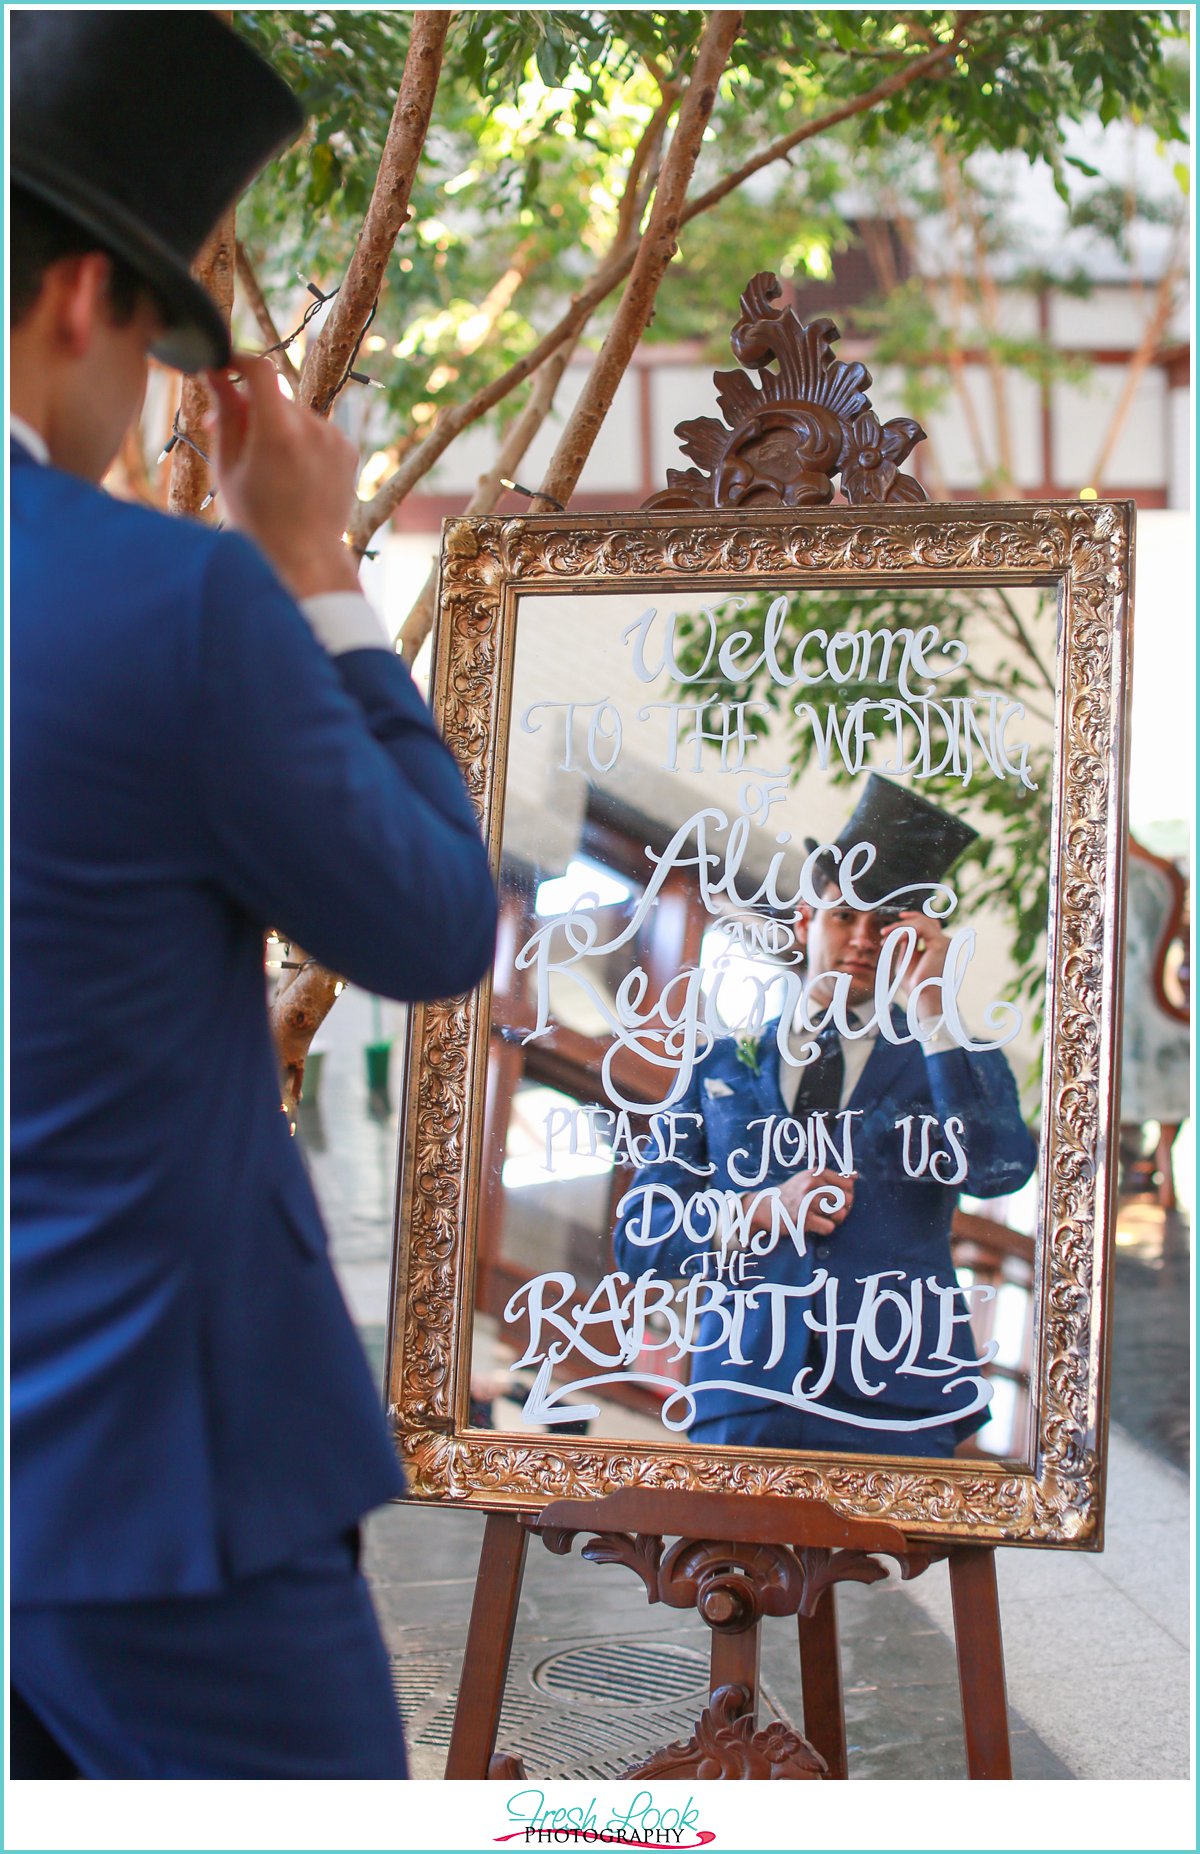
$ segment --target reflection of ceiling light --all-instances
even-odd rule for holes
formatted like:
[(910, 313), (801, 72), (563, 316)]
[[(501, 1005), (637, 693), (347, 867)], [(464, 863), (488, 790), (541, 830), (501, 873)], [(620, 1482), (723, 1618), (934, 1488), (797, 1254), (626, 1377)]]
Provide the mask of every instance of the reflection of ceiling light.
[(517, 1189), (534, 1185), (545, 1186), (575, 1179), (611, 1173), (613, 1166), (612, 1156), (562, 1153), (555, 1152), (553, 1172), (548, 1172), (541, 1159), (528, 1153), (505, 1158), (502, 1169), (502, 1182), (505, 1189)]
[(601, 864), (587, 858), (572, 858), (562, 876), (544, 880), (538, 885), (535, 903), (536, 912), (540, 917), (566, 913), (587, 897), (590, 906), (603, 907), (631, 899), (635, 887), (629, 882), (616, 876)]

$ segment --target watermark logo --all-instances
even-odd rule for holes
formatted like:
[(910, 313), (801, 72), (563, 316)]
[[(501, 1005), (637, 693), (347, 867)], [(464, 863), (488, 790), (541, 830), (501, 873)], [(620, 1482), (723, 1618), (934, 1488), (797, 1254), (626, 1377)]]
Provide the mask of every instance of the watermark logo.
[(715, 1832), (699, 1827), (699, 1812), (691, 1796), (680, 1806), (657, 1805), (652, 1790), (638, 1791), (627, 1804), (624, 1800), (614, 1808), (601, 1808), (595, 1796), (584, 1804), (556, 1808), (547, 1805), (544, 1790), (527, 1788), (508, 1797), (506, 1808), (512, 1828), (494, 1838), (497, 1843), (514, 1843), (520, 1846), (576, 1846), (598, 1844), (629, 1848), (682, 1850), (706, 1848), (716, 1840)]

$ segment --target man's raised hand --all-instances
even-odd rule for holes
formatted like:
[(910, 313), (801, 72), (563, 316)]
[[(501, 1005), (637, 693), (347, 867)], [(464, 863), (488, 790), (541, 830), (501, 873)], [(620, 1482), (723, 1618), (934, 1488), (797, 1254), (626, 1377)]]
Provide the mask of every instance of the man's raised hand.
[(358, 590), (357, 563), (343, 540), (353, 503), (357, 471), (356, 449), (332, 424), (283, 396), (275, 366), (266, 358), (236, 354), (231, 369), (206, 375), (217, 408), (212, 416), (214, 472), (230, 525), (256, 542), (296, 599), (341, 590)]

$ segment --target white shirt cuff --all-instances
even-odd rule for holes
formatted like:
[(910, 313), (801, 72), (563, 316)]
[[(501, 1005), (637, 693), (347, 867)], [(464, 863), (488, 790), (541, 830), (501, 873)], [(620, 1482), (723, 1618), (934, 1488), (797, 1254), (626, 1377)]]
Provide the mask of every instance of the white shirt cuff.
[(391, 650), (392, 646), (381, 618), (363, 594), (349, 591), (335, 591), (311, 596), (300, 601), (301, 608), (319, 642), (334, 656), (361, 649)]
[(925, 1055), (934, 1055), (953, 1051), (961, 1047), (950, 1033), (943, 1020), (932, 1036), (921, 1040), (921, 1047)]

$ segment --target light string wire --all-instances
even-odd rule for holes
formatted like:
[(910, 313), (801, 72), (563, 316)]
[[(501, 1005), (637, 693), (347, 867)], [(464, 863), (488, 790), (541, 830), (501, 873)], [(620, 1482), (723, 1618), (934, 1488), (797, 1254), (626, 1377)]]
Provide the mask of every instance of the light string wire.
[[(312, 299), (296, 327), (286, 336), (260, 352), (258, 358), (267, 358), (278, 352), (286, 352), (305, 331), (318, 312), (338, 294), (339, 286), (325, 293), (312, 280), (301, 277)], [(347, 383), (351, 382), (381, 390), (386, 390), (383, 383), (356, 369), (355, 365), (364, 340), (377, 313), (379, 300), (376, 296), (342, 375), (328, 396), (324, 410), (328, 410)], [(210, 468), (210, 457), (180, 424), (180, 408), (173, 414), (172, 431), (157, 459), (159, 466), (168, 458), (178, 444), (185, 444)], [(215, 485), (206, 495), (200, 505), (200, 513), (212, 505), (218, 493)], [(363, 549), (362, 557), (376, 557)]]

